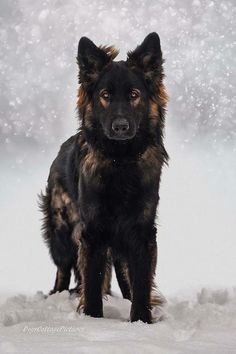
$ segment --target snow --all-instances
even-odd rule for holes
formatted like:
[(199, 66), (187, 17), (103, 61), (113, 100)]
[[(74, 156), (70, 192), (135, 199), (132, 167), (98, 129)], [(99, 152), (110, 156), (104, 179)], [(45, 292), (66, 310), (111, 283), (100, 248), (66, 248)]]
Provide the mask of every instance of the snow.
[(2, 135), (1, 146), (8, 151), (10, 143), (15, 146), (24, 140), (24, 144), (31, 146), (37, 144), (50, 150), (58, 138), (64, 140), (64, 134), (72, 132), (76, 124), (74, 110), (76, 102), (77, 73), (76, 56), (78, 39), (85, 34), (98, 44), (115, 44), (121, 51), (118, 59), (124, 59), (128, 50), (135, 48), (149, 32), (157, 31), (160, 35), (165, 60), (166, 83), (170, 97), (168, 123), (178, 128), (189, 142), (194, 142), (202, 138), (210, 140), (209, 144), (213, 149), (218, 150), (218, 142), (224, 145), (235, 145), (235, 118), (236, 100), (235, 93), (235, 30), (236, 8), (233, 0), (216, 1), (194, 0), (182, 0), (181, 5), (176, 0), (149, 0), (148, 4), (142, 0), (113, 0), (108, 3), (103, 0), (79, 1), (71, 0), (64, 2), (60, 0), (37, 2), (30, 0), (2, 0), (0, 6), (0, 41), (1, 45), (0, 62), (1, 100), (0, 131)]
[[(0, 174), (1, 241), (0, 254), (0, 353), (141, 353), (181, 354), (204, 353), (225, 354), (236, 353), (235, 333), (236, 303), (235, 283), (236, 275), (235, 240), (236, 160), (236, 114), (235, 77), (236, 73), (235, 30), (236, 9), (234, 1), (177, 0), (112, 0), (108, 3), (103, 0), (70, 0), (66, 1), (0, 0), (0, 157), (1, 161)], [(46, 299), (38, 289), (45, 292), (51, 289), (56, 272), (40, 234), (40, 215), (37, 208), (37, 194), (45, 185), (50, 165), (61, 143), (77, 130), (76, 107), (77, 76), (76, 54), (79, 37), (86, 35), (97, 44), (113, 44), (121, 49), (118, 59), (125, 59), (127, 51), (134, 48), (151, 31), (159, 32), (165, 60), (165, 81), (170, 98), (167, 115), (165, 144), (170, 157), (170, 167), (164, 169), (161, 186), (161, 198), (158, 214), (158, 240), (159, 252), (157, 274), (157, 282), (161, 291), (168, 299), (164, 319), (150, 326), (140, 323), (131, 324), (127, 322), (130, 303), (116, 296), (104, 301), (105, 319), (91, 319), (75, 313), (78, 300), (69, 297), (66, 292)], [(113, 283), (113, 289), (118, 292), (117, 285)]]
[(197, 296), (187, 300), (173, 298), (168, 300), (168, 304), (163, 311), (162, 320), (149, 325), (140, 322), (132, 323), (128, 322), (130, 306), (130, 302), (117, 296), (109, 296), (104, 302), (104, 319), (96, 319), (76, 313), (76, 308), (78, 304), (78, 298), (70, 296), (67, 291), (55, 294), (46, 298), (42, 292), (38, 292), (33, 296), (20, 295), (8, 298), (0, 307), (0, 353), (6, 354), (11, 353), (23, 354), (30, 353), (36, 354), (65, 353), (104, 353), (167, 354), (192, 354), (196, 353), (207, 354), (225, 354), (236, 353), (236, 289), (215, 290), (203, 289)]

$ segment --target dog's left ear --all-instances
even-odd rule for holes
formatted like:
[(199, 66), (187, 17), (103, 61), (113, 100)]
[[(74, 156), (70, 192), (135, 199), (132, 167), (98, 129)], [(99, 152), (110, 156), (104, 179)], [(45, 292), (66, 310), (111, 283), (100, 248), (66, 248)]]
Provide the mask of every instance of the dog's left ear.
[(145, 78), (151, 80), (160, 77), (161, 79), (162, 71), (162, 63), (163, 63), (160, 43), (160, 39), (157, 33), (154, 32), (149, 34), (139, 46), (133, 51), (128, 52), (127, 59), (127, 65), (132, 69), (137, 69), (143, 72)]
[(78, 49), (77, 59), (79, 67), (79, 79), (80, 83), (88, 83), (96, 81), (97, 78), (102, 69), (108, 64), (111, 58), (105, 51), (95, 45), (90, 39), (86, 37), (82, 37), (79, 42)]

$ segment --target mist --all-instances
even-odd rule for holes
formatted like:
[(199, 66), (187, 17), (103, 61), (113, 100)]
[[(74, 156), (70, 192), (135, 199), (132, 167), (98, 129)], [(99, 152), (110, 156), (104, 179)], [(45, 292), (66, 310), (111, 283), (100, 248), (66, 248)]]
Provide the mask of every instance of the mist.
[[(193, 291), (202, 287), (229, 287), (235, 285), (235, 271), (236, 267), (235, 250), (235, 202), (236, 198), (235, 177), (235, 162), (234, 153), (229, 150), (224, 150), (224, 158), (209, 152), (206, 146), (186, 148), (181, 147), (173, 138), (179, 134), (175, 131), (167, 132), (166, 146), (170, 156), (169, 167), (165, 167), (163, 171), (160, 194), (160, 201), (157, 220), (159, 254), (157, 272), (157, 281), (159, 288), (166, 296), (186, 291)], [(33, 293), (38, 290), (47, 292), (52, 288), (56, 269), (49, 257), (47, 248), (43, 241), (40, 230), (42, 216), (38, 209), (37, 200), (37, 194), (45, 188), (50, 165), (59, 147), (58, 145), (46, 158), (34, 158), (34, 151), (25, 163), (6, 167), (1, 177), (1, 238), (0, 261), (1, 277), (0, 292), (16, 292)], [(117, 291), (117, 286), (114, 282), (114, 290)]]

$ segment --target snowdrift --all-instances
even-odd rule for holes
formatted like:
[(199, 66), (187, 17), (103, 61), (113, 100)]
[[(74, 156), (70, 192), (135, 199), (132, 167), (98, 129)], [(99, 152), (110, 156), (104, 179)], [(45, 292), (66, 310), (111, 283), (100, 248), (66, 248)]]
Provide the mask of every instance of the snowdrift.
[(18, 295), (7, 299), (0, 307), (0, 334), (1, 338), (0, 353), (36, 353), (41, 354), (58, 353), (90, 353), (155, 354), (180, 354), (204, 353), (225, 354), (236, 353), (236, 289), (214, 291), (206, 289), (202, 289), (195, 298), (182, 300), (176, 298), (168, 299), (168, 303), (162, 311), (154, 309), (154, 316), (158, 319), (162, 319), (152, 325), (148, 325), (140, 322), (134, 323), (128, 322), (130, 302), (115, 296), (107, 298), (104, 302), (104, 319), (95, 319), (76, 313), (78, 299), (70, 296), (68, 292), (58, 293), (46, 298), (42, 292), (38, 292), (33, 296)]

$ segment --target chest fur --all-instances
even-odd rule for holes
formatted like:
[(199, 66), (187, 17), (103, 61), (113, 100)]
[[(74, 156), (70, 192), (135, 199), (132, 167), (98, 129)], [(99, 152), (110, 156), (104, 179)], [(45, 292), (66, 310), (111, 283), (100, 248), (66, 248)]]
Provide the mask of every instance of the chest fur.
[(158, 201), (158, 194), (160, 174), (161, 168), (159, 160), (148, 154), (135, 161), (117, 161), (104, 159), (100, 156), (93, 153), (88, 153), (81, 162), (79, 185), (79, 196), (81, 209), (81, 213), (85, 218), (89, 217), (91, 219), (99, 214), (106, 218), (121, 217), (126, 216), (153, 215)]

